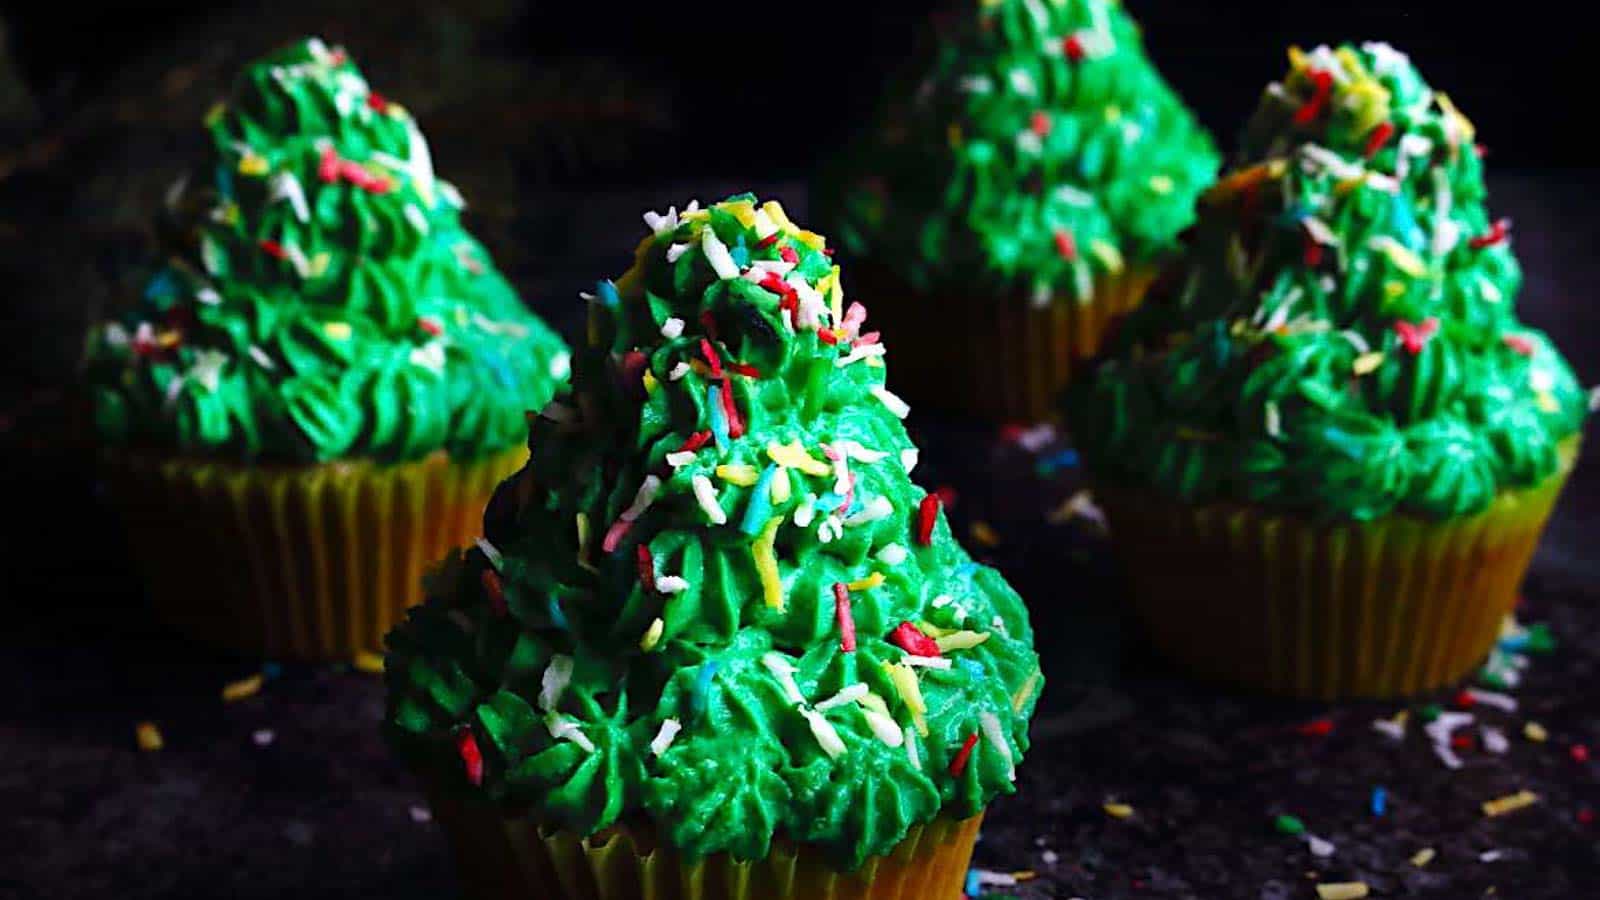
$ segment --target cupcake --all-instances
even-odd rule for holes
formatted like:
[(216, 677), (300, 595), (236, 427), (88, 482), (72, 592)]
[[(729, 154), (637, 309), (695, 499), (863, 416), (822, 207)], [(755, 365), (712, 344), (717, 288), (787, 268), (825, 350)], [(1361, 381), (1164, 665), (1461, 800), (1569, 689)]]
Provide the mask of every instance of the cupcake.
[(1109, 360), (1071, 393), (1073, 430), (1095, 478), (1132, 585), (1135, 610), (1158, 648), (1197, 673), (1280, 694), (1322, 698), (1406, 695), (1456, 681), (1490, 650), (1574, 457), (1588, 399), (1547, 336), (1517, 321), (1514, 305), (1521, 280), (1507, 221), (1491, 219), (1473, 127), (1445, 95), (1430, 89), (1405, 55), (1382, 43), (1291, 52), (1288, 76), (1269, 86), (1242, 136), (1240, 162), (1201, 200), (1197, 233), (1169, 284), (1129, 319)]
[(497, 491), (483, 518), (484, 537), (432, 577), (429, 600), (388, 637), (386, 737), (419, 776), (454, 847), (469, 896), (484, 898), (931, 898), (958, 894), (986, 803), (1012, 790), (1042, 679), (1025, 606), (997, 571), (974, 563), (953, 538), (938, 501), (910, 480), (918, 454), (901, 423), (906, 405), (885, 387), (884, 348), (860, 303), (847, 302), (823, 237), (792, 225), (779, 205), (743, 194), (709, 207), (645, 215), (650, 229), (628, 274), (593, 291), (588, 348), (576, 356), (572, 383), (531, 425), (532, 462)]
[(1098, 349), (1108, 325), (1138, 304), (1155, 271), (1192, 219), (1195, 198), (1215, 177), (1219, 159), (1208, 136), (1145, 55), (1138, 26), (1115, 0), (999, 0), (942, 29), (888, 95), (877, 127), (823, 179), (818, 206), (871, 298), (879, 325), (900, 337), (896, 366), (908, 398), (940, 410), (995, 420), (1038, 419), (1054, 414), (1060, 390)]
[(136, 304), (91, 333), (87, 373), (110, 486), (158, 611), (193, 637), (252, 654), (327, 659), (376, 650), (405, 607), (419, 601), (422, 571), (476, 532), (476, 518), (497, 483), (525, 461), (525, 410), (542, 407), (566, 373), (569, 358), (562, 341), (529, 311), (460, 221), (463, 198), (433, 172), (427, 142), (405, 109), (371, 89), (345, 52), (309, 38), (245, 66), (228, 99), (207, 114), (208, 153), (168, 194), (159, 263)]

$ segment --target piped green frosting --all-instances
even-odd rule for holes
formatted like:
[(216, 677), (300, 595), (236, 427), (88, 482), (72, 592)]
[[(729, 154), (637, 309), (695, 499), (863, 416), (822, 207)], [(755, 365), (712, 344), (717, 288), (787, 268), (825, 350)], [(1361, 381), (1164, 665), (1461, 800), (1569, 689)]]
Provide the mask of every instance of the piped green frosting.
[(1074, 431), (1098, 477), (1152, 489), (1191, 503), (1230, 500), (1361, 521), (1398, 511), (1435, 519), (1481, 511), (1503, 489), (1534, 485), (1557, 470), (1559, 445), (1581, 428), (1588, 401), (1567, 364), (1543, 334), (1518, 322), (1513, 305), (1522, 280), (1506, 221), (1491, 221), (1473, 127), (1444, 94), (1430, 90), (1406, 56), (1381, 43), (1291, 53), (1291, 72), (1267, 89), (1243, 136), (1240, 162), (1202, 201), (1196, 241), (1166, 285), (1129, 318), (1110, 361), (1076, 389), (1068, 408)]
[(440, 572), (425, 604), (389, 637), (387, 733), (393, 745), (434, 783), (548, 828), (588, 835), (619, 822), (650, 825), (663, 841), (692, 858), (725, 851), (741, 859), (764, 858), (777, 837), (822, 848), (843, 869), (895, 848), (912, 827), (944, 814), (966, 818), (1012, 787), (1042, 679), (1024, 604), (994, 569), (974, 563), (953, 538), (939, 506), (909, 478), (918, 454), (901, 423), (903, 404), (885, 389), (884, 345), (863, 328), (865, 309), (844, 301), (840, 277), (820, 236), (795, 228), (778, 205), (745, 195), (702, 209), (645, 216), (652, 229), (628, 274), (594, 292), (589, 347), (576, 355), (572, 382), (531, 426), (529, 466), (502, 485), (484, 516), (485, 541)]
[(935, 285), (990, 292), (1020, 292), (1041, 302), (1053, 297), (1087, 299), (1100, 279), (1163, 256), (1193, 219), (1193, 200), (1214, 178), (1220, 160), (1210, 139), (1146, 56), (1138, 26), (1116, 0), (994, 0), (942, 28), (888, 94), (875, 129), (841, 161), (825, 183), (819, 205), (847, 255), (871, 257), (921, 289)]
[(458, 218), (464, 202), (454, 188), (434, 175), (427, 144), (409, 112), (372, 90), (345, 52), (308, 38), (244, 67), (229, 97), (205, 118), (210, 144), (207, 159), (171, 189), (166, 257), (131, 310), (92, 332), (88, 362), (99, 430), (108, 442), (197, 455), (300, 462), (360, 456), (387, 461), (413, 459), (442, 448), (463, 458), (513, 447), (525, 436), (524, 411), (544, 404), (566, 373), (569, 357), (561, 340), (528, 310)]

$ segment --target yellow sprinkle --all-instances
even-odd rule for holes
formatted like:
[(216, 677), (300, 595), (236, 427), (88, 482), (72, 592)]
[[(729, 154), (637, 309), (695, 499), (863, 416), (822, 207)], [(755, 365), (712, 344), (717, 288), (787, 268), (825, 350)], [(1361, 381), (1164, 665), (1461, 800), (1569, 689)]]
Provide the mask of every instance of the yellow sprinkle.
[(1116, 274), (1122, 271), (1125, 267), (1125, 261), (1123, 255), (1114, 245), (1104, 240), (1096, 238), (1090, 241), (1090, 252), (1100, 259), (1110, 273)]
[(1560, 412), (1560, 404), (1550, 391), (1546, 390), (1537, 392), (1536, 398), (1539, 408), (1548, 413)]
[(1367, 176), (1364, 172), (1363, 174), (1340, 180), (1334, 184), (1334, 193), (1339, 196), (1347, 195), (1352, 190), (1365, 184), (1367, 180)]
[(1106, 122), (1115, 122), (1119, 121), (1122, 115), (1122, 111), (1119, 105), (1115, 104), (1108, 104), (1104, 109), (1104, 117)]
[[(842, 321), (844, 317), (842, 279), (839, 265), (834, 265), (830, 273), (832, 279), (827, 292), (830, 304), (830, 308), (836, 323)], [(819, 285), (818, 291), (822, 292)]]
[(873, 572), (867, 577), (850, 582), (846, 586), (849, 591), (854, 592), (863, 591), (878, 587), (884, 583), (885, 577), (882, 572)]
[(826, 296), (830, 294), (833, 285), (838, 280), (840, 272), (839, 266), (835, 265), (829, 272), (817, 280), (815, 287), (819, 294)]
[(1369, 896), (1369, 886), (1364, 882), (1340, 882), (1317, 884), (1317, 892), (1320, 900), (1360, 900)]
[(331, 257), (329, 253), (325, 252), (319, 252), (312, 257), (308, 262), (307, 273), (308, 277), (320, 277), (326, 273), (331, 263)]
[(780, 203), (774, 200), (769, 200), (762, 205), (762, 209), (771, 221), (787, 234), (795, 234), (798, 229), (789, 218)]
[(400, 104), (394, 101), (388, 101), (387, 105), (385, 110), (386, 114), (396, 119), (404, 119), (409, 115), (408, 110)]
[(754, 211), (754, 205), (749, 199), (719, 203), (718, 208), (732, 214), (744, 228), (753, 228), (755, 223)]
[(380, 654), (369, 651), (360, 651), (352, 658), (352, 665), (358, 671), (369, 674), (380, 674), (384, 671), (385, 665), (384, 657)]
[(828, 464), (811, 456), (797, 439), (787, 444), (769, 443), (766, 449), (767, 454), (772, 461), (784, 467), (797, 469), (805, 474), (816, 477), (827, 477), (832, 471)]
[(1130, 805), (1122, 803), (1107, 802), (1103, 804), (1104, 811), (1110, 816), (1117, 819), (1128, 819), (1133, 815), (1134, 809)]
[(1308, 58), (1302, 49), (1296, 45), (1291, 45), (1288, 49), (1288, 57), (1291, 68), (1296, 71), (1303, 70), (1308, 67), (1309, 63)]
[(903, 702), (912, 713), (914, 726), (920, 736), (926, 737), (929, 732), (925, 717), (927, 707), (920, 690), (915, 672), (908, 665), (883, 662), (882, 665), (889, 676)]
[(137, 745), (141, 751), (152, 752), (161, 750), (164, 746), (163, 736), (158, 728), (154, 723), (146, 721), (137, 724), (135, 729)]
[(1035, 670), (1012, 697), (1012, 704), (1014, 712), (1020, 713), (1025, 704), (1032, 695), (1042, 674), (1039, 670)]
[(1538, 802), (1539, 796), (1527, 789), (1492, 800), (1483, 802), (1481, 806), (1483, 813), (1486, 817), (1495, 817), (1525, 808)]
[(775, 472), (770, 485), (769, 495), (773, 503), (778, 504), (786, 503), (790, 498), (792, 490), (792, 482), (787, 468), (781, 468)]
[(641, 651), (648, 653), (657, 645), (664, 631), (664, 621), (659, 617), (654, 619), (640, 640), (639, 645)]
[(1032, 870), (1018, 870), (1011, 873), (1012, 877), (1019, 882), (1029, 881), (1038, 877), (1036, 872)]
[(240, 174), (250, 176), (260, 176), (266, 174), (270, 168), (265, 158), (253, 152), (247, 151), (239, 160), (237, 168)]
[(1150, 188), (1155, 192), (1163, 195), (1171, 193), (1175, 186), (1175, 182), (1170, 176), (1163, 174), (1158, 174), (1150, 177), (1148, 183)]
[(814, 250), (819, 251), (823, 250), (826, 244), (825, 238), (821, 235), (814, 232), (801, 229), (794, 235), (797, 240)]
[(680, 221), (689, 222), (697, 221), (705, 219), (709, 216), (709, 208), (703, 207), (690, 211), (684, 211), (679, 214)]
[(981, 633), (970, 631), (959, 631), (936, 639), (936, 643), (942, 652), (948, 652), (973, 648), (983, 643), (991, 636), (987, 633)]
[(948, 126), (947, 133), (947, 139), (949, 144), (952, 149), (958, 149), (962, 146), (963, 140), (963, 135), (959, 124), (953, 122)]
[(981, 545), (985, 547), (994, 547), (1000, 545), (1001, 539), (997, 532), (986, 522), (979, 520), (972, 523), (970, 529), (971, 537)]
[(1403, 283), (1396, 281), (1388, 281), (1384, 283), (1384, 291), (1388, 299), (1397, 299), (1406, 293), (1406, 287)]
[(1410, 858), (1410, 863), (1415, 867), (1419, 868), (1427, 866), (1434, 858), (1436, 854), (1434, 848), (1427, 847), (1420, 850)]
[(1535, 721), (1529, 721), (1525, 723), (1523, 730), (1524, 735), (1528, 740), (1542, 743), (1548, 739), (1548, 732), (1541, 724)]
[(351, 338), (352, 332), (351, 326), (345, 322), (336, 321), (324, 323), (323, 328), (325, 335), (331, 339), (339, 341), (345, 341)]
[(938, 638), (943, 637), (957, 633), (961, 629), (949, 628), (943, 628), (933, 624), (925, 620), (918, 620), (913, 624), (928, 637)]
[(215, 124), (226, 112), (226, 105), (220, 101), (208, 108), (203, 118), (203, 124), (209, 127)]
[(659, 383), (653, 374), (649, 369), (645, 369), (642, 379), (643, 384), (647, 394), (653, 394), (659, 389)]
[(576, 533), (578, 546), (577, 560), (580, 566), (590, 571), (598, 571), (589, 560), (590, 550), (590, 527), (588, 518), (585, 512), (578, 512), (575, 516)]
[(1362, 79), (1366, 77), (1366, 71), (1359, 58), (1353, 50), (1345, 45), (1335, 50), (1335, 56), (1346, 70), (1355, 78)]
[(229, 703), (245, 699), (259, 693), (264, 679), (259, 673), (251, 676), (225, 684), (221, 691), (222, 700)]
[(1375, 370), (1383, 363), (1385, 356), (1382, 352), (1374, 351), (1359, 355), (1353, 362), (1353, 371), (1358, 376), (1365, 375)]
[(1440, 109), (1459, 126), (1463, 142), (1472, 143), (1475, 137), (1475, 127), (1471, 121), (1464, 116), (1445, 93), (1437, 91), (1435, 95)]
[(1414, 277), (1421, 277), (1427, 274), (1426, 264), (1410, 250), (1391, 238), (1385, 241), (1380, 245), (1382, 250), (1392, 263), (1403, 272)]
[(780, 610), (784, 609), (784, 601), (774, 546), (777, 530), (783, 519), (781, 515), (772, 518), (763, 529), (751, 547), (754, 560), (761, 581), (764, 600), (768, 608)]
[(718, 478), (738, 486), (747, 487), (756, 484), (759, 478), (759, 474), (753, 466), (742, 464), (721, 464), (716, 467), (715, 473)]

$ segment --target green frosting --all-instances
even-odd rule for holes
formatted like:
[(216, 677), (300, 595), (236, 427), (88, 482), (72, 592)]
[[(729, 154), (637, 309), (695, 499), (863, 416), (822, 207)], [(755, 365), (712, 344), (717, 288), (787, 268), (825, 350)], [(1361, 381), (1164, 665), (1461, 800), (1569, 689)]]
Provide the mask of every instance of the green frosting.
[(954, 538), (936, 502), (909, 479), (918, 455), (900, 421), (905, 407), (885, 389), (882, 343), (861, 328), (866, 310), (844, 302), (838, 274), (820, 237), (793, 227), (775, 202), (759, 206), (746, 194), (704, 209), (645, 216), (655, 232), (639, 246), (635, 266), (616, 284), (601, 282), (592, 303), (590, 346), (575, 358), (573, 382), (531, 426), (529, 466), (501, 486), (485, 515), (485, 541), (439, 573), (427, 602), (389, 637), (387, 735), (431, 780), (549, 827), (587, 835), (617, 823), (649, 823), (664, 841), (692, 858), (724, 850), (743, 860), (766, 857), (776, 836), (822, 848), (843, 869), (893, 849), (913, 827), (939, 815), (971, 816), (1012, 785), (1041, 681), (1025, 605), (995, 570), (973, 563)]
[(302, 462), (348, 457), (406, 461), (442, 448), (467, 458), (515, 446), (525, 434), (524, 411), (544, 404), (567, 373), (568, 355), (560, 339), (530, 313), (460, 221), (461, 198), (452, 186), (434, 176), (426, 142), (409, 113), (370, 88), (345, 53), (309, 38), (244, 67), (228, 101), (206, 116), (211, 152), (169, 195), (168, 255), (133, 309), (91, 333), (89, 361), (99, 429), (107, 441), (194, 454)]
[(1382, 43), (1291, 53), (1292, 69), (1283, 82), (1271, 84), (1244, 132), (1240, 164), (1203, 198), (1196, 240), (1170, 278), (1126, 323), (1111, 359), (1068, 400), (1074, 431), (1098, 477), (1156, 490), (1188, 502), (1235, 500), (1361, 521), (1397, 512), (1444, 519), (1480, 511), (1504, 488), (1536, 484), (1557, 469), (1559, 444), (1581, 428), (1588, 401), (1567, 364), (1542, 334), (1516, 321), (1513, 304), (1522, 279), (1504, 223), (1490, 221), (1473, 128), (1443, 94), (1431, 91), (1405, 56)]
[(877, 129), (838, 165), (839, 174), (826, 179), (820, 203), (847, 254), (868, 255), (922, 289), (937, 285), (994, 292), (1020, 291), (1042, 303), (1057, 295), (1087, 300), (1099, 279), (1156, 258), (1173, 247), (1177, 234), (1192, 222), (1194, 198), (1213, 180), (1220, 160), (1210, 139), (1144, 54), (1139, 27), (1114, 0), (995, 0), (949, 28), (908, 67), (908, 77), (889, 93)]

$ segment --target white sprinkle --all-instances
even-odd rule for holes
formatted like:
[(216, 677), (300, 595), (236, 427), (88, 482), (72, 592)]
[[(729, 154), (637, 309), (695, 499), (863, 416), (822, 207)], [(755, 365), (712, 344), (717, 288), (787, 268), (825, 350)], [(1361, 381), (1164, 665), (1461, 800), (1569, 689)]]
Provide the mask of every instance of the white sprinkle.
[(855, 527), (877, 521), (891, 516), (894, 511), (893, 503), (880, 494), (864, 505), (862, 509), (842, 520), (842, 524), (847, 527)]
[(1277, 403), (1273, 401), (1268, 401), (1264, 404), (1265, 424), (1265, 430), (1269, 436), (1276, 438), (1281, 436), (1281, 414)]
[(819, 713), (813, 710), (801, 709), (800, 713), (807, 721), (812, 732), (825, 754), (831, 758), (836, 758), (846, 752), (846, 746), (832, 725)]
[(566, 352), (559, 352), (551, 358), (548, 368), (548, 372), (551, 377), (560, 380), (564, 380), (570, 372), (570, 354)]
[(834, 442), (832, 446), (844, 452), (847, 457), (853, 460), (869, 464), (875, 464), (888, 456), (888, 452), (868, 449), (856, 441), (847, 439)]
[(665, 460), (672, 468), (677, 469), (693, 463), (697, 457), (696, 452), (691, 450), (678, 451), (670, 452), (665, 455)]
[(948, 605), (953, 602), (953, 598), (948, 594), (936, 596), (930, 605), (934, 608), (941, 608)]
[(674, 718), (667, 718), (662, 723), (657, 733), (649, 745), (651, 754), (658, 757), (670, 747), (682, 727), (680, 722)]
[(808, 528), (814, 519), (816, 495), (809, 492), (795, 510), (793, 520), (796, 526), (803, 529)]
[[(901, 450), (900, 457), (900, 461), (904, 471), (909, 474), (916, 468), (921, 454), (917, 448), (912, 447)], [(1600, 387), (1597, 387), (1595, 391), (1600, 392)]]
[(690, 248), (690, 244), (678, 243), (673, 243), (667, 248), (665, 256), (669, 264), (676, 263)]
[(906, 654), (901, 661), (907, 665), (940, 670), (949, 670), (952, 666), (952, 660), (945, 657), (932, 657), (910, 654)]
[(1307, 833), (1305, 837), (1310, 851), (1313, 856), (1320, 858), (1326, 858), (1331, 856), (1336, 852), (1335, 844), (1313, 834)]
[(1017, 149), (1019, 154), (1032, 156), (1041, 153), (1043, 148), (1042, 140), (1039, 135), (1030, 129), (1026, 129), (1017, 133), (1016, 138)]
[(552, 713), (546, 717), (545, 724), (553, 739), (558, 740), (568, 740), (575, 744), (585, 751), (591, 753), (595, 751), (595, 746), (583, 732), (578, 724), (562, 716)]
[(886, 353), (886, 348), (881, 344), (868, 344), (855, 347), (850, 353), (835, 360), (835, 366), (841, 368), (870, 357), (883, 357)]
[(902, 735), (909, 762), (913, 769), (920, 771), (922, 766), (916, 744), (916, 737), (910, 724), (902, 726)]
[(841, 689), (838, 693), (831, 697), (814, 704), (814, 709), (821, 712), (841, 706), (857, 702), (870, 691), (865, 683), (858, 682)]
[(803, 706), (805, 702), (804, 697), (794, 680), (793, 675), (797, 670), (787, 658), (775, 651), (769, 651), (762, 656), (762, 663), (779, 683), (785, 696), (792, 705)]
[(1053, 866), (1059, 862), (1060, 856), (1056, 851), (1049, 849), (1044, 849), (1040, 856), (1041, 860), (1047, 865)]
[(657, 592), (668, 595), (680, 593), (688, 589), (689, 585), (688, 581), (681, 576), (671, 575), (665, 575), (657, 578), (656, 583)]
[(767, 274), (776, 274), (781, 278), (788, 275), (795, 268), (796, 264), (785, 260), (757, 260), (752, 262), (750, 269), (746, 271), (742, 277), (757, 283), (765, 279)]
[(1497, 755), (1506, 753), (1509, 748), (1509, 742), (1504, 732), (1499, 729), (1489, 726), (1481, 727), (1482, 743), (1486, 751)]
[(1490, 863), (1500, 860), (1504, 855), (1503, 851), (1496, 849), (1492, 849), (1481, 852), (1478, 857), (1481, 862)]
[(1468, 688), (1465, 693), (1477, 703), (1493, 707), (1508, 712), (1516, 711), (1518, 704), (1516, 699), (1507, 694), (1473, 688)]
[(1405, 735), (1406, 728), (1405, 719), (1397, 717), (1393, 719), (1381, 719), (1373, 721), (1372, 726), (1374, 730), (1379, 732), (1394, 741), (1402, 741)]
[(404, 206), (404, 215), (408, 222), (421, 234), (425, 235), (429, 233), (430, 225), (422, 210), (414, 204), (409, 203)]
[(474, 542), (484, 554), (493, 568), (498, 571), (503, 567), (503, 556), (497, 548), (484, 537), (476, 537)]
[(442, 372), (446, 364), (445, 349), (441, 341), (431, 341), (423, 345), (413, 348), (408, 355), (409, 361), (413, 364), (427, 369), (436, 373)]
[(297, 220), (303, 223), (310, 221), (310, 213), (301, 182), (292, 172), (282, 171), (273, 175), (268, 181), (268, 203), (287, 199)]
[(1590, 389), (1588, 396), (1588, 411), (1593, 412), (1600, 411), (1600, 385)]
[(871, 394), (879, 400), (895, 417), (903, 419), (910, 413), (910, 406), (902, 399), (882, 386), (875, 386), (870, 389)]
[(896, 543), (892, 543), (883, 547), (876, 555), (877, 559), (887, 565), (897, 566), (904, 562), (907, 556), (907, 551), (904, 546)]
[(537, 701), (539, 708), (546, 710), (554, 710), (559, 704), (563, 694), (570, 682), (575, 662), (571, 656), (558, 654), (553, 656), (542, 677), (541, 688)]
[(252, 359), (262, 368), (269, 371), (275, 370), (276, 366), (270, 356), (259, 346), (253, 344), (248, 347), (248, 352)]
[(1528, 383), (1530, 388), (1536, 392), (1545, 392), (1553, 390), (1555, 386), (1555, 380), (1553, 375), (1548, 369), (1532, 369), (1529, 373)]
[(265, 747), (271, 745), (275, 740), (275, 732), (270, 729), (260, 729), (252, 732), (252, 741), (256, 747)]
[(753, 214), (753, 226), (759, 239), (764, 240), (778, 232), (778, 227), (772, 220), (765, 209), (757, 208)]
[(797, 292), (798, 310), (797, 324), (804, 328), (814, 329), (819, 328), (827, 307), (826, 301), (818, 291), (798, 273), (793, 273), (784, 281)]
[(1000, 755), (1006, 766), (1006, 774), (1008, 781), (1015, 781), (1014, 759), (1010, 745), (999, 721), (993, 713), (986, 710), (979, 713), (980, 726), (987, 741)]
[(644, 479), (637, 492), (631, 505), (620, 514), (620, 520), (628, 522), (633, 522), (648, 509), (655, 500), (661, 486), (660, 477), (650, 473)]
[(1036, 86), (1031, 74), (1021, 68), (1014, 68), (1008, 74), (1008, 79), (1013, 90), (1019, 94), (1031, 96), (1036, 92)]
[(1448, 745), (1453, 731), (1472, 722), (1475, 718), (1471, 713), (1448, 711), (1443, 711), (1431, 722), (1426, 725), (1424, 729), (1431, 741), (1436, 745)]
[(891, 748), (898, 747), (903, 743), (904, 737), (899, 726), (891, 717), (886, 714), (863, 705), (860, 710), (877, 738)]
[(680, 361), (671, 368), (668, 373), (668, 381), (675, 382), (681, 380), (690, 370), (690, 365), (684, 361)]
[(679, 223), (679, 217), (675, 207), (669, 207), (668, 213), (664, 215), (648, 210), (642, 214), (643, 221), (652, 232), (658, 235), (676, 229)]
[(674, 317), (670, 317), (662, 323), (660, 330), (660, 334), (667, 339), (675, 339), (682, 334), (684, 327), (684, 323), (682, 319)]
[(972, 875), (979, 885), (990, 887), (1012, 887), (1018, 883), (1015, 874), (998, 872), (981, 869), (972, 869)]
[(418, 824), (426, 824), (432, 821), (432, 812), (426, 807), (418, 805), (413, 805), (409, 807), (409, 815), (412, 822)]
[(1436, 744), (1432, 746), (1436, 755), (1447, 768), (1454, 770), (1462, 767), (1462, 761), (1448, 744)]
[(975, 94), (986, 94), (990, 92), (993, 86), (991, 80), (985, 75), (968, 75), (962, 77), (958, 83), (959, 89), (964, 92)]
[(716, 489), (705, 475), (697, 474), (692, 477), (691, 482), (693, 492), (699, 505), (713, 524), (720, 525), (727, 524), (727, 514), (720, 506)]
[(701, 230), (701, 248), (708, 262), (719, 277), (725, 280), (739, 277), (739, 268), (732, 258), (727, 248), (716, 235), (713, 228), (708, 225)]

